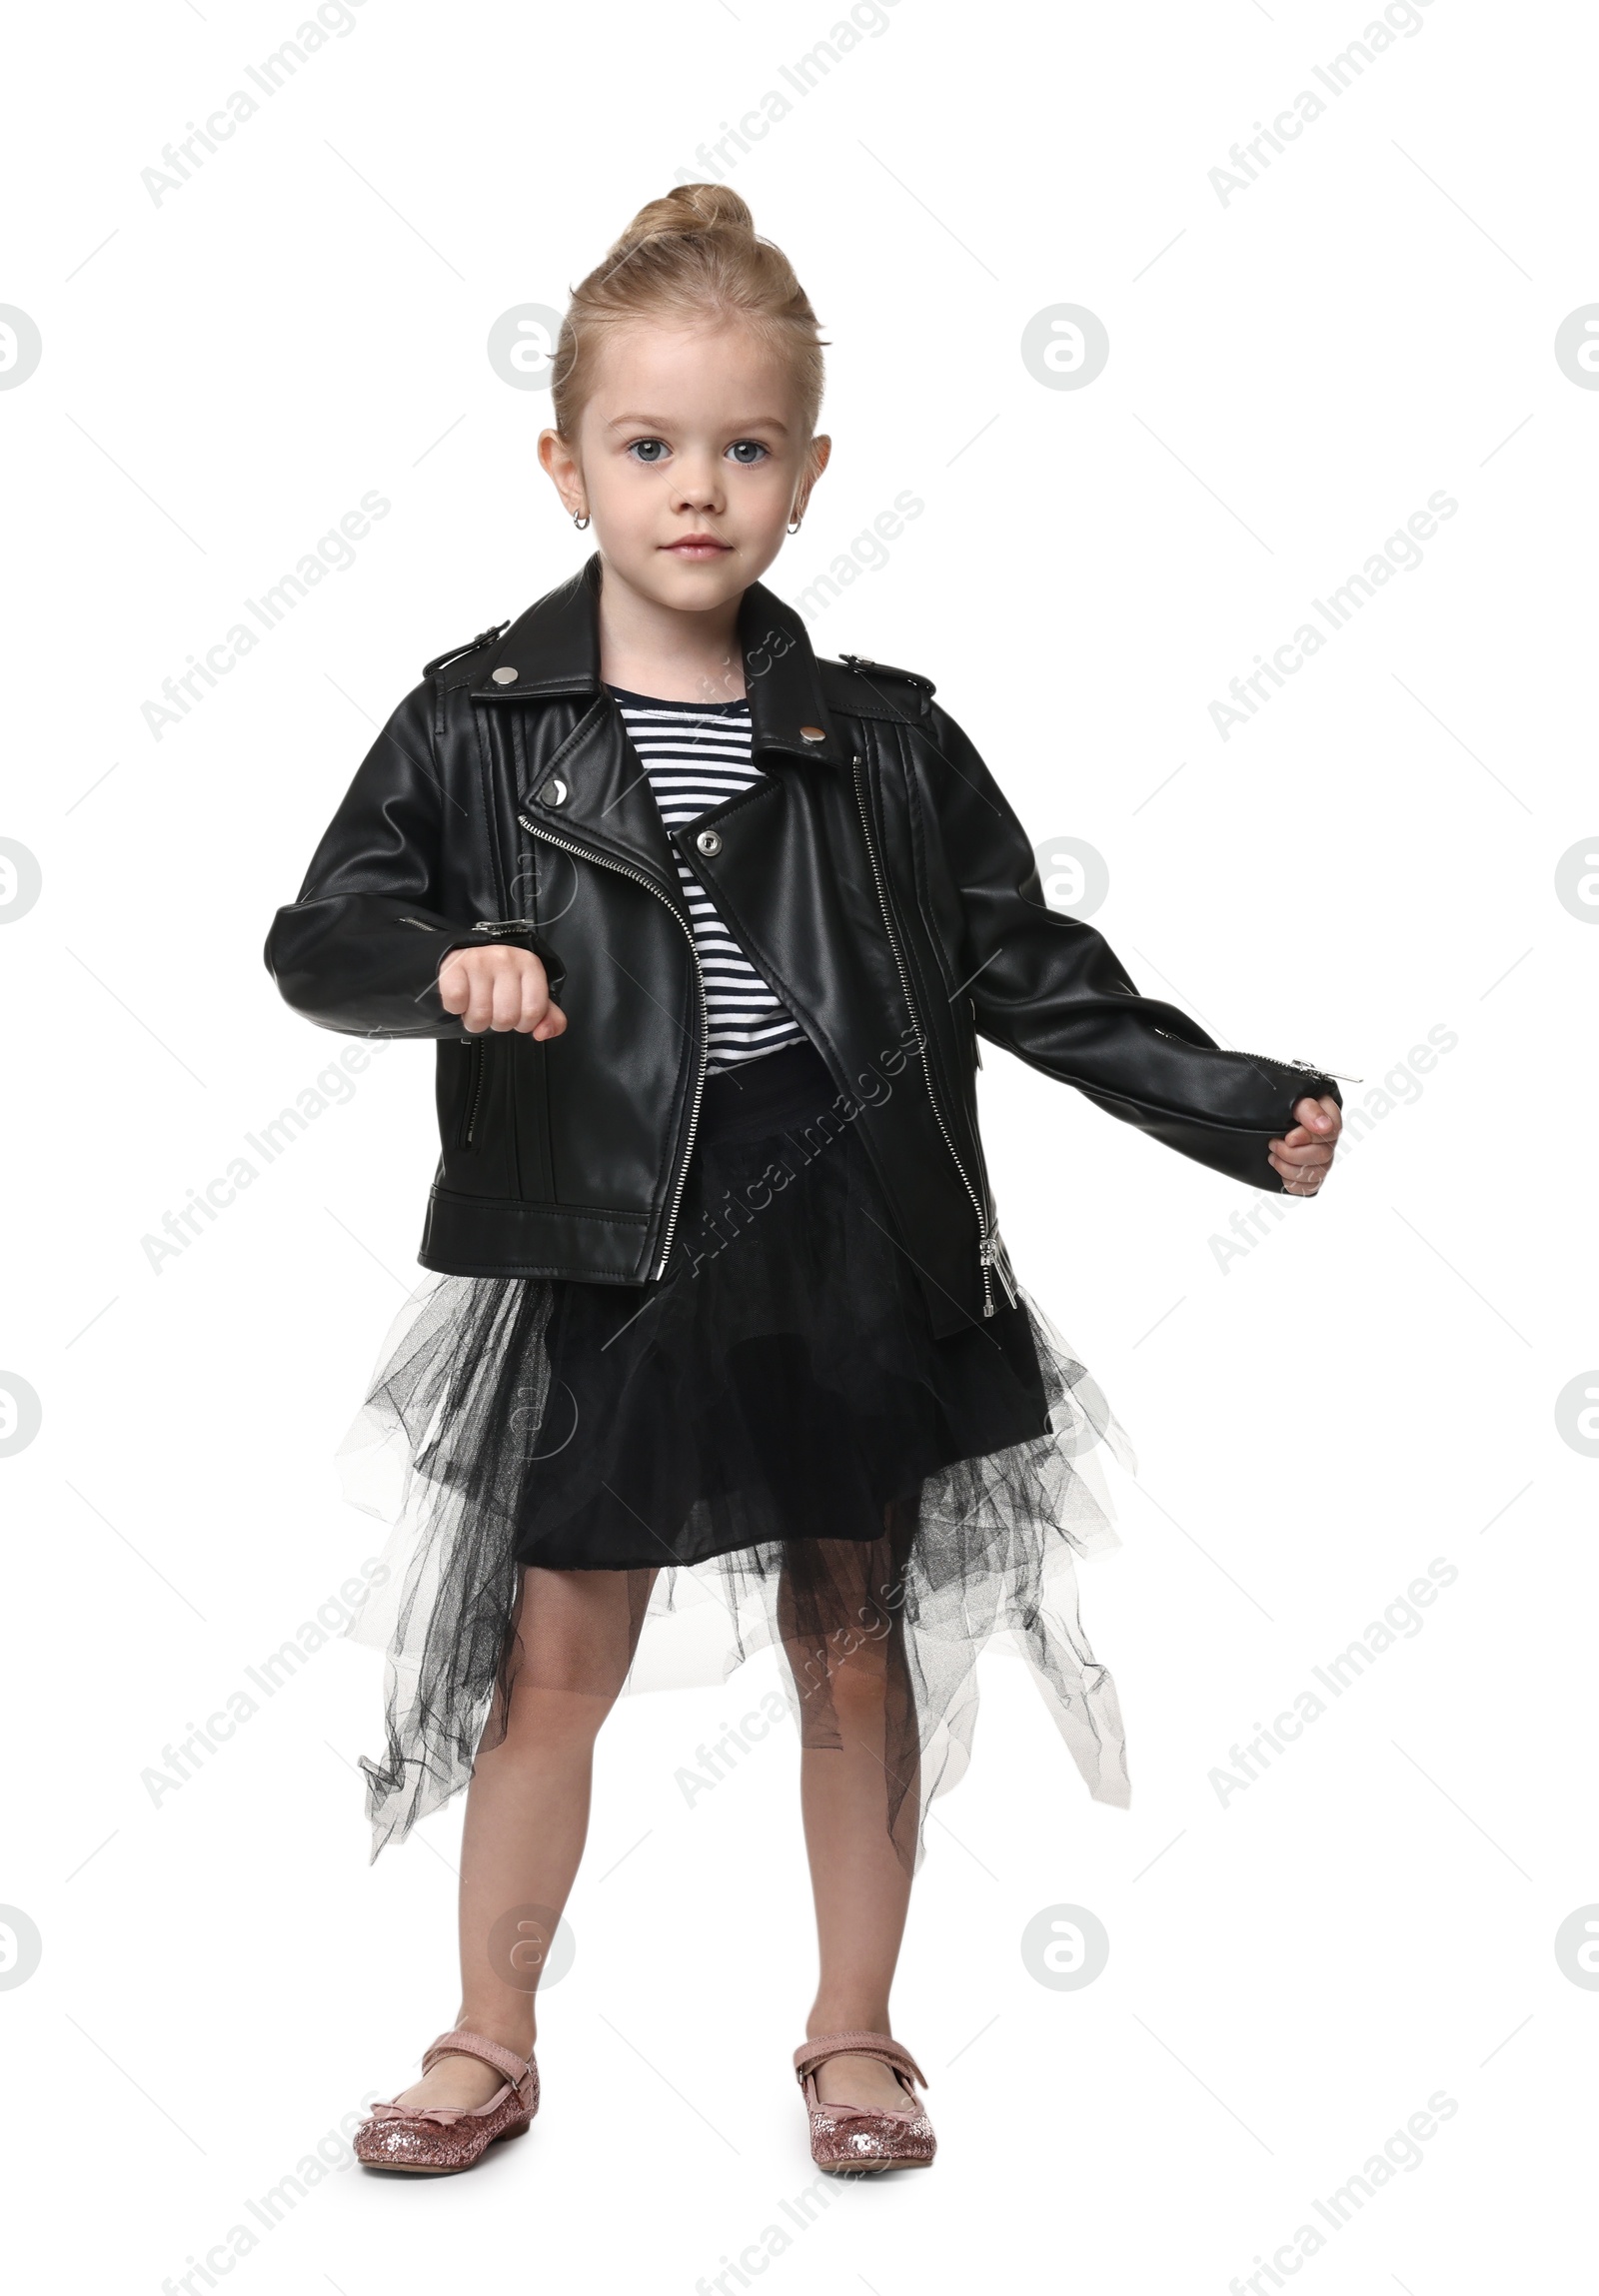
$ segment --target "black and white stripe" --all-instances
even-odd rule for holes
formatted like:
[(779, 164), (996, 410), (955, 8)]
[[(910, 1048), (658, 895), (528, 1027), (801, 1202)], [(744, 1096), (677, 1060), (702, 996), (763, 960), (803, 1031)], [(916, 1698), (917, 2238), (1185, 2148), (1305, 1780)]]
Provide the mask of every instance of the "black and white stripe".
[[(675, 830), (766, 777), (752, 760), (752, 718), (747, 700), (724, 704), (695, 704), (653, 698), (612, 686), (625, 726), (645, 768), (666, 826)], [(679, 857), (677, 864), (706, 988), (709, 1019), (709, 1074), (804, 1039), (803, 1031), (742, 949), (688, 865)]]

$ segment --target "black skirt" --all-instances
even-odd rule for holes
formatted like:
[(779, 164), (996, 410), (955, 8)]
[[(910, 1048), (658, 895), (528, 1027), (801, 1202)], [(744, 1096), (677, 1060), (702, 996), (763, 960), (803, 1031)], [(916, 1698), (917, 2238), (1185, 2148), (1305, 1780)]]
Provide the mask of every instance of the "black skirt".
[(376, 1850), (467, 1782), (477, 1746), (502, 1723), (506, 1693), (537, 1650), (543, 1571), (626, 1574), (626, 1650), (594, 1658), (597, 1691), (718, 1682), (758, 1648), (779, 1647), (783, 1688), (806, 1747), (837, 1746), (840, 1669), (868, 1669), (881, 1678), (886, 1823), (907, 1869), (920, 1861), (927, 1805), (964, 1770), (976, 1712), (975, 1657), (997, 1635), (1019, 1648), (1094, 1796), (1124, 1804), (1128, 1793), (1115, 1690), (1078, 1624), (1071, 1556), (1116, 1543), (1097, 1450), (1134, 1465), (1128, 1442), (1087, 1372), (1026, 1291), (948, 1337), (936, 1337), (860, 1136), (870, 1110), (839, 1099), (816, 1049), (804, 1042), (708, 1077), (665, 1277), (644, 1287), (532, 1278), (430, 1278), (401, 1313), (342, 1454), (350, 1497), (395, 1522), (388, 1581), (351, 1630), (388, 1653), (388, 1751), (365, 1766)]

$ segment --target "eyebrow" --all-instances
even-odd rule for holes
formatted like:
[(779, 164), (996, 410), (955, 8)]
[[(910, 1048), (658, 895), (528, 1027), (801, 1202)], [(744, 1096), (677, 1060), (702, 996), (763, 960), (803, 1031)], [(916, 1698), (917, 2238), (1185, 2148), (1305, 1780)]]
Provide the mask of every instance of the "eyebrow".
[[(622, 415), (613, 419), (606, 425), (609, 430), (635, 426), (644, 426), (663, 431), (673, 427), (669, 419), (658, 415), (641, 413)], [(773, 415), (754, 416), (730, 427), (735, 430), (769, 429), (787, 435), (788, 426)]]

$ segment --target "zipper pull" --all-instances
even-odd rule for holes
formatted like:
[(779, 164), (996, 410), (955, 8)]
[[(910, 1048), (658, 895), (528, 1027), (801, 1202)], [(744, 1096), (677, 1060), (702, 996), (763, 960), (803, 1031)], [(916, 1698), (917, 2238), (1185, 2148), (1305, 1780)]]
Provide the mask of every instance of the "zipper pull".
[(1289, 1064), (1312, 1072), (1335, 1078), (1340, 1081), (1363, 1082), (1363, 1078), (1344, 1075), (1343, 1072), (1330, 1071), (1300, 1059)]
[(1006, 1292), (1010, 1306), (1015, 1307), (1019, 1301), (1019, 1290), (1007, 1252), (1001, 1243), (997, 1267), (1001, 1282)]
[(996, 1225), (982, 1241), (979, 1248), (980, 1263), (995, 1272), (1011, 1306), (1016, 1306), (1019, 1297), (1009, 1256)]

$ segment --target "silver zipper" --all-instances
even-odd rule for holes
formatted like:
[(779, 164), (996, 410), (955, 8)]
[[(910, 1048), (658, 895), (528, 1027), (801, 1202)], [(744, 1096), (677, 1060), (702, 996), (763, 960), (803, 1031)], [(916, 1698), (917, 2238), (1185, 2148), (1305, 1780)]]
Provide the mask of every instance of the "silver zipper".
[[(1243, 1057), (1270, 1061), (1276, 1066), (1299, 1070), (1306, 1073), (1333, 1077), (1340, 1081), (1362, 1082), (1363, 1078), (1346, 1076), (1341, 1072), (1330, 1071), (1301, 1059), (1282, 1060), (1279, 1056), (1254, 1053), (1242, 1053)], [(1229, 1048), (1238, 1051), (1242, 1048)]]
[(1012, 1307), (1016, 1305), (1018, 1296), (1012, 1267), (1001, 1236), (995, 1226), (979, 1250), (979, 1259), (984, 1258), (997, 1274)]
[(687, 1180), (709, 1060), (709, 1014), (703, 974), (691, 922), (662, 887), (646, 873), (565, 838), (519, 813), (517, 819), (526, 831), (574, 854), (632, 877), (657, 895), (683, 929), (689, 943), (699, 990), (702, 1023), (701, 1046), (688, 1139), (671, 1202), (660, 1258), (654, 1272), (654, 1280), (659, 1280), (667, 1266), (678, 1216)]
[(1017, 1299), (1007, 1258), (995, 1227), (990, 1234), (985, 1206), (974, 1187), (958, 1154), (934, 1092), (925, 1049), (930, 1040), (920, 1024), (905, 967), (893, 926), (871, 833), (859, 753), (852, 754), (851, 762), (864, 839), (885, 931), (895, 962), (908, 1013), (923, 1041), (922, 1070), (930, 1104), (947, 1149), (977, 1213), (979, 1228), (979, 1262), (982, 1272), (984, 1317), (995, 1314), (990, 1273), (996, 1271), (1013, 1307)]
[(476, 1055), (474, 1070), (469, 1089), (469, 1103), (464, 1146), (471, 1147), (474, 1142), (476, 1123), (481, 1104), (487, 1068), (486, 1045), (483, 1036), (473, 1039), (472, 1050)]
[[(1249, 1052), (1237, 1047), (1222, 1047), (1246, 1059), (1266, 1061), (1277, 1067), (1300, 1070), (1306, 1073), (1333, 1077), (1340, 1081), (1362, 1082), (1363, 1078), (1347, 1076), (1340, 1072), (1330, 1071), (1301, 1059), (1284, 1060), (1280, 1056)], [(1156, 1027), (1153, 1032), (1169, 1040), (1196, 1049), (1185, 1039), (1178, 1037), (1169, 1031)]]

